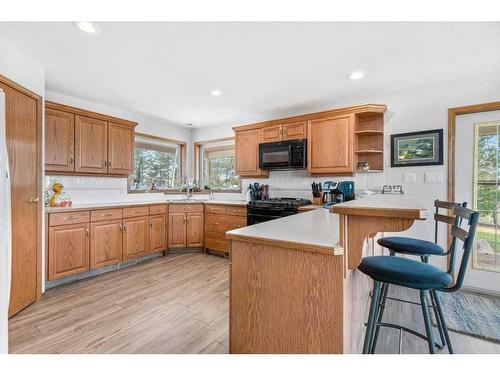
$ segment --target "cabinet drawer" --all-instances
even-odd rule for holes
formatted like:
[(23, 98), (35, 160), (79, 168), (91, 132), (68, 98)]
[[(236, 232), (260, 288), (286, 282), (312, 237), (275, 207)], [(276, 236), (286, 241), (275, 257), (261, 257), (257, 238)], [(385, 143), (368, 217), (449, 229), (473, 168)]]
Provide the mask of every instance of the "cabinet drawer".
[(229, 240), (225, 239), (225, 235), (223, 234), (211, 232), (206, 231), (208, 232), (205, 232), (205, 248), (221, 251), (225, 252), (229, 252)]
[(69, 224), (88, 223), (90, 220), (90, 211), (78, 211), (80, 212), (57, 213), (53, 213), (49, 215), (49, 226), (55, 226)]
[(231, 217), (223, 215), (215, 214), (207, 214), (205, 220), (205, 230), (220, 233), (224, 233), (227, 231), (240, 228), (246, 226), (246, 217)]
[(236, 206), (228, 206), (226, 209), (227, 216), (228, 215), (245, 216), (246, 218), (247, 214), (247, 210), (246, 207)]
[(139, 206), (137, 207), (124, 208), (123, 211), (123, 217), (126, 218), (132, 217), (145, 216), (149, 215), (149, 206)]
[(99, 210), (91, 211), (91, 221), (94, 222), (109, 220), (114, 220), (121, 219), (122, 217), (122, 209), (108, 209), (104, 210)]
[(225, 214), (226, 212), (226, 208), (225, 206), (211, 205), (206, 205), (205, 208), (205, 212), (208, 213), (221, 214)]
[(169, 212), (174, 213), (190, 212), (203, 213), (204, 209), (204, 205), (202, 204), (171, 204), (169, 207)]
[(164, 204), (160, 204), (158, 205), (150, 205), (149, 208), (150, 215), (161, 214), (167, 213), (166, 212), (166, 205)]

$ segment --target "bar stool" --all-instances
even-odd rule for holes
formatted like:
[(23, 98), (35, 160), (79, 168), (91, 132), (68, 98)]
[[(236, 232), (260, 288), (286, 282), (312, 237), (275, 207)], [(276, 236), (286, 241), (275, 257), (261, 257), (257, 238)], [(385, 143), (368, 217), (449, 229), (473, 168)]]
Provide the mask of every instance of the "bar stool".
[[(384, 327), (395, 328), (410, 333), (427, 341), (430, 353), (434, 354), (436, 345), (434, 341), (429, 311), (428, 296), (432, 293), (435, 297), (437, 315), (442, 327), (445, 340), (450, 354), (454, 352), (437, 294), (437, 291), (446, 292), (456, 292), (462, 285), (471, 251), (479, 218), (479, 213), (463, 207), (454, 207), (453, 214), (460, 219), (455, 221), (454, 217), (448, 215), (448, 221), (454, 221), (458, 224), (453, 224), (451, 229), (452, 241), (461, 240), (463, 244), (462, 248), (463, 252), (457, 277), (455, 281), (453, 277), (454, 269), (454, 262), (457, 250), (455, 246), (450, 249), (450, 264), (446, 272), (425, 262), (421, 262), (406, 258), (391, 256), (378, 256), (364, 257), (358, 269), (374, 280), (374, 285), (369, 315), (363, 348), (363, 354), (372, 353), (375, 347), (377, 339), (374, 334), (376, 327)], [(382, 298), (381, 291), (383, 283), (393, 284), (412, 289), (419, 290), (421, 306), (425, 325), (426, 336), (409, 328), (395, 324), (382, 322), (382, 316), (377, 313)], [(466, 220), (467, 230), (461, 228), (462, 222)]]
[[(455, 239), (453, 239), (447, 252), (438, 244), (438, 226), (439, 222), (445, 223), (449, 225), (459, 225), (461, 218), (457, 216), (451, 217), (440, 213), (440, 209), (452, 210), (455, 208), (467, 206), (467, 202), (458, 203), (435, 200), (434, 203), (435, 211), (434, 215), (435, 225), (435, 231), (434, 242), (407, 237), (392, 236), (378, 239), (377, 243), (383, 247), (389, 249), (391, 257), (398, 253), (416, 256), (420, 256), (422, 262), (427, 263), (430, 255), (445, 256), (451, 254), (456, 245)], [(437, 312), (437, 306), (438, 302), (434, 291), (430, 291), (431, 306), (434, 312), (441, 341), (441, 345), (437, 345), (440, 349), (446, 346), (446, 342), (441, 321)], [(377, 315), (379, 320), (382, 319), (387, 299), (396, 299), (388, 297), (389, 284), (383, 283), (381, 291), (381, 302), (378, 308)], [(378, 325), (375, 330), (375, 337), (374, 342), (376, 342), (379, 334), (380, 327)], [(412, 302), (399, 299), (396, 301), (412, 303)], [(371, 350), (375, 351), (375, 345)]]

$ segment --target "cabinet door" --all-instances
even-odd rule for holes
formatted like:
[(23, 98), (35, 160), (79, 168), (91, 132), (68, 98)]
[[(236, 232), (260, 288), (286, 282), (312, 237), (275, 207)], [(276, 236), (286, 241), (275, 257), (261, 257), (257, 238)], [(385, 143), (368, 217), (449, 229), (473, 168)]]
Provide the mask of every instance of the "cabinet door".
[(122, 220), (114, 220), (112, 221), (107, 221), (92, 223), (91, 228), (90, 257), (90, 268), (93, 269), (117, 263), (123, 260), (122, 249)]
[(166, 237), (165, 233), (166, 227), (165, 220), (165, 215), (161, 214), (163, 215), (158, 215), (150, 216), (149, 221), (150, 221), (149, 236), (149, 240), (150, 252), (154, 252), (161, 251), (166, 249), (166, 241), (165, 243)]
[(89, 269), (89, 224), (76, 224), (72, 225), (57, 226), (49, 228), (49, 237), (48, 262), (49, 266), (48, 275), (48, 279), (52, 280), (86, 271)]
[(74, 115), (66, 112), (47, 108), (45, 112), (45, 167), (46, 171), (74, 171)]
[(186, 247), (203, 247), (203, 236), (204, 238), (203, 223), (204, 215), (200, 213), (189, 213), (185, 215), (187, 215), (186, 238)]
[(75, 118), (75, 172), (79, 172), (103, 174), (107, 172), (107, 122), (92, 118), (76, 115)]
[(317, 119), (309, 121), (308, 126), (308, 169), (312, 174), (317, 173), (337, 173), (341, 174), (354, 172), (353, 161), (353, 127), (354, 119), (352, 115), (339, 116)]
[(251, 130), (239, 131), (235, 133), (235, 144), (236, 166), (236, 171), (239, 176), (249, 177), (262, 176), (267, 176), (268, 172), (259, 169), (259, 153), (258, 148), (262, 138), (262, 129), (253, 129)]
[(299, 121), (301, 122), (296, 122), (285, 124), (283, 124), (282, 135), (282, 139), (285, 140), (299, 139), (303, 139), (307, 138), (307, 122), (305, 121)]
[(186, 213), (170, 213), (169, 215), (168, 232), (169, 230), (168, 239), (168, 248), (186, 248)]
[(108, 123), (108, 172), (113, 174), (130, 175), (133, 171), (133, 166), (134, 162), (133, 158), (134, 154), (134, 130), (129, 127), (112, 123)]
[(273, 126), (269, 126), (262, 129), (262, 142), (260, 143), (276, 142), (282, 140), (282, 125), (277, 125)]
[(125, 219), (123, 221), (123, 260), (126, 260), (146, 255), (148, 254), (148, 227), (149, 217), (137, 217)]

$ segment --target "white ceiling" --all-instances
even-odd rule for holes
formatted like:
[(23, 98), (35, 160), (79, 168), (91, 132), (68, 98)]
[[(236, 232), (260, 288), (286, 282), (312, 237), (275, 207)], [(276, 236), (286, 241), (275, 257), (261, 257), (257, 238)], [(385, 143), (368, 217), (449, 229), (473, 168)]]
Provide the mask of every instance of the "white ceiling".
[[(333, 107), (338, 100), (457, 79), (478, 74), (500, 71), (500, 23), (99, 23), (101, 33), (95, 36), (84, 34), (70, 23), (0, 23), (0, 35), (9, 40), (46, 67), (46, 89), (101, 103), (151, 114), (178, 124), (193, 123), (194, 128), (222, 124), (239, 124), (253, 118), (299, 113), (310, 108)], [(355, 69), (367, 70), (368, 75), (360, 81), (352, 81), (346, 76)], [(209, 92), (215, 89), (222, 90), (222, 97), (212, 97)]]

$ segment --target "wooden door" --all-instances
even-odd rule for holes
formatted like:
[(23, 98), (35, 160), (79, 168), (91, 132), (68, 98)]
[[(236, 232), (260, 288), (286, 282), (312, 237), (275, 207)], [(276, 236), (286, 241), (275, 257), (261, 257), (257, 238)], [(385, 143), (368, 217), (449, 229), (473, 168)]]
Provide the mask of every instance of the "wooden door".
[(55, 171), (74, 172), (74, 114), (62, 111), (46, 108), (45, 115), (45, 171)]
[(269, 126), (262, 129), (262, 142), (260, 143), (276, 142), (282, 140), (282, 125), (277, 125), (273, 126)]
[(49, 228), (48, 269), (48, 279), (53, 280), (64, 277), (83, 272), (89, 270), (89, 223), (77, 224), (57, 226)]
[(108, 173), (115, 174), (128, 175), (132, 173), (134, 168), (134, 129), (127, 126), (115, 124), (110, 122), (108, 125)]
[(187, 225), (186, 226), (186, 247), (191, 248), (199, 247), (203, 247), (203, 236), (204, 238), (203, 223), (204, 215), (201, 213), (187, 213), (186, 216)]
[(13, 315), (36, 300), (41, 290), (41, 204), (40, 200), (41, 190), (40, 178), (41, 172), (41, 130), (41, 98), (0, 75), (0, 87), (5, 93), (6, 100), (5, 105), (6, 139), (9, 162), (11, 184), (12, 258), (11, 293), (9, 309), (9, 316)]
[(236, 166), (236, 171), (239, 176), (248, 177), (252, 177), (268, 175), (268, 172), (259, 169), (259, 153), (258, 148), (262, 138), (262, 129), (253, 129), (251, 130), (239, 131), (235, 133), (235, 144)]
[(102, 267), (120, 262), (123, 258), (122, 249), (122, 219), (118, 220), (91, 223), (90, 258), (90, 268), (93, 269)]
[(149, 217), (134, 217), (123, 220), (123, 260), (131, 259), (149, 254), (148, 253), (148, 227)]
[(107, 122), (98, 119), (76, 115), (75, 118), (75, 172), (81, 172), (97, 174), (103, 174), (107, 173)]
[(166, 227), (165, 221), (166, 221), (164, 214), (158, 215), (150, 216), (149, 221), (150, 221), (149, 236), (149, 240), (150, 252), (162, 251), (166, 249), (166, 237), (165, 233)]
[(186, 248), (186, 213), (181, 213), (169, 213), (169, 218), (168, 229), (169, 233), (168, 238), (168, 248)]
[(308, 124), (308, 169), (312, 174), (319, 173), (349, 174), (354, 172), (353, 159), (353, 126), (354, 120), (353, 115), (343, 115), (312, 120)]
[(283, 123), (282, 135), (282, 139), (284, 140), (303, 139), (307, 138), (307, 122), (305, 121), (301, 121), (299, 122), (295, 122), (284, 124)]

